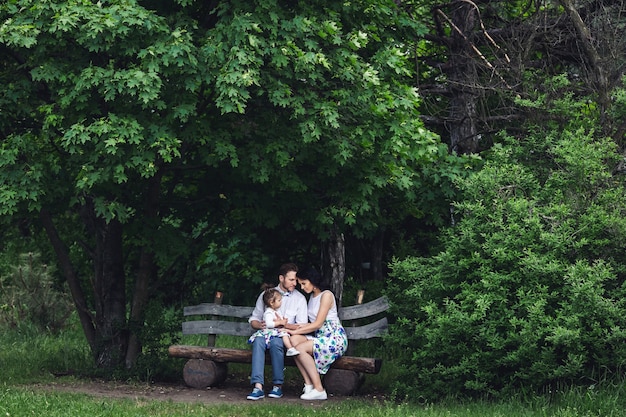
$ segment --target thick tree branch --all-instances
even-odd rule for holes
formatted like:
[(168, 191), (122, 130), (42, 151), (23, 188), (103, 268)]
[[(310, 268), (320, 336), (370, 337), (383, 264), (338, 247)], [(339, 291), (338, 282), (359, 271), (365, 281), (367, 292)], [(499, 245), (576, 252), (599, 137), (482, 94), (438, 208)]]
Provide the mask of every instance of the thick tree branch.
[(560, 4), (564, 7), (575, 28), (578, 38), (582, 45), (585, 55), (587, 61), (590, 66), (596, 81), (600, 104), (603, 108), (603, 110), (607, 108), (610, 101), (608, 93), (608, 83), (604, 68), (603, 68), (600, 56), (598, 52), (592, 44), (592, 36), (590, 31), (582, 19), (575, 6), (572, 0), (560, 0)]

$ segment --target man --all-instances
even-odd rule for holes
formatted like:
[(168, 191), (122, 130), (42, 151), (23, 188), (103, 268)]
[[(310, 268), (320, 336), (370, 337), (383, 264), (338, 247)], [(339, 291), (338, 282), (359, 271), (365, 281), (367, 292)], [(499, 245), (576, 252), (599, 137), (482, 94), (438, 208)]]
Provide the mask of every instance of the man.
[[(281, 337), (275, 337), (270, 340), (269, 347), (266, 347), (265, 339), (257, 336), (252, 343), (252, 365), (250, 382), (254, 386), (252, 391), (246, 398), (250, 400), (257, 400), (265, 397), (265, 393), (263, 388), (264, 382), (265, 352), (269, 350), (271, 359), (273, 388), (268, 395), (271, 398), (279, 398), (283, 397), (282, 386), (284, 379), (284, 345)], [(298, 324), (304, 324), (308, 322), (307, 307), (307, 301), (303, 294), (295, 290), (297, 283), (296, 275), (298, 268), (294, 263), (286, 263), (279, 268), (279, 282), (276, 288), (282, 295), (282, 304), (278, 311), (280, 316), (276, 318), (275, 325), (282, 325), (287, 329), (296, 329)], [(254, 330), (264, 329), (263, 315), (265, 308), (263, 301), (263, 292), (257, 299), (255, 308), (248, 321)]]

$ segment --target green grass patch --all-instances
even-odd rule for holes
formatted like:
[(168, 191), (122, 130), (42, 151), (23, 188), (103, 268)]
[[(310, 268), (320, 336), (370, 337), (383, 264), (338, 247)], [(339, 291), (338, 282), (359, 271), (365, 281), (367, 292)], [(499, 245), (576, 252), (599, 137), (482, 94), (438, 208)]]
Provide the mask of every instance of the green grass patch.
[(571, 392), (551, 401), (538, 397), (530, 402), (522, 402), (514, 399), (506, 402), (495, 403), (479, 401), (467, 403), (442, 403), (431, 405), (387, 402), (379, 403), (350, 398), (340, 402), (310, 404), (305, 402), (297, 405), (266, 401), (231, 404), (195, 403), (178, 403), (160, 400), (100, 398), (82, 394), (43, 392), (27, 388), (5, 385), (0, 388), (0, 415), (15, 417), (39, 415), (50, 417), (90, 416), (95, 417), (113, 416), (117, 417), (146, 416), (210, 416), (214, 417), (247, 416), (306, 416), (335, 417), (339, 415), (346, 417), (410, 417), (548, 417), (614, 417), (623, 416), (623, 401), (615, 401), (617, 392), (604, 391), (591, 394), (579, 392)]
[(0, 330), (0, 366), (2, 370), (1, 381), (12, 384), (19, 384), (39, 382), (53, 379), (58, 374), (85, 374), (94, 366), (90, 350), (80, 329), (76, 327), (66, 329), (55, 335), (48, 334), (33, 326), (22, 324), (17, 328)]

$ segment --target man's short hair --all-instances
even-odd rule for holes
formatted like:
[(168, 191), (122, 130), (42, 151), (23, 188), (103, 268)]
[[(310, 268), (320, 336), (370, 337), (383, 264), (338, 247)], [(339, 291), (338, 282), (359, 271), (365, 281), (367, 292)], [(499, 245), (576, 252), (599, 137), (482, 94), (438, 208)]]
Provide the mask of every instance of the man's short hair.
[(294, 263), (284, 263), (279, 269), (279, 275), (287, 276), (286, 275), (287, 273), (291, 271), (298, 272), (298, 266)]

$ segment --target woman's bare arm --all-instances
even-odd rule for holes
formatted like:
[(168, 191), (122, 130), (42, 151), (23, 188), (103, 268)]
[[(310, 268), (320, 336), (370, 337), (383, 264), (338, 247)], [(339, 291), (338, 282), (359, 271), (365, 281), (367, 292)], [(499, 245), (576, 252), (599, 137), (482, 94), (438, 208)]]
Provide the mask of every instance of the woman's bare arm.
[(324, 291), (321, 296), (320, 307), (316, 318), (313, 322), (305, 324), (300, 325), (295, 329), (287, 331), (291, 334), (306, 334), (311, 333), (321, 328), (323, 324), (327, 317), (329, 311), (333, 304), (334, 300), (334, 296), (332, 292), (328, 291)]

